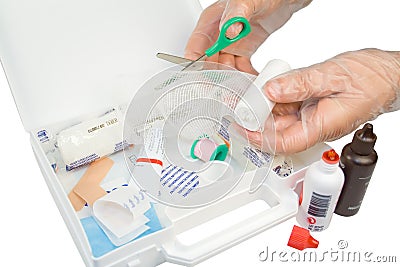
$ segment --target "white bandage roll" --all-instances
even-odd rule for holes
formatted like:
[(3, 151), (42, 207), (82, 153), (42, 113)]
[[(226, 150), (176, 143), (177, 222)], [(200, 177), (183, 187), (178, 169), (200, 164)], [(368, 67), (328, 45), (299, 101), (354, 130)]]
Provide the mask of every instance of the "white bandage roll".
[(113, 109), (101, 117), (83, 122), (73, 126), (60, 132), (57, 137), (57, 146), (66, 165), (66, 169), (70, 170), (91, 162), (97, 159), (121, 150), (127, 145), (127, 142), (123, 140), (123, 113), (118, 109)]
[(262, 89), (265, 83), (269, 80), (279, 75), (291, 70), (289, 64), (281, 60), (276, 59), (269, 62), (258, 76), (252, 85), (248, 88), (246, 92), (238, 103), (235, 109), (236, 121), (243, 127), (251, 131), (263, 131), (264, 123), (272, 110), (275, 104), (267, 98)]

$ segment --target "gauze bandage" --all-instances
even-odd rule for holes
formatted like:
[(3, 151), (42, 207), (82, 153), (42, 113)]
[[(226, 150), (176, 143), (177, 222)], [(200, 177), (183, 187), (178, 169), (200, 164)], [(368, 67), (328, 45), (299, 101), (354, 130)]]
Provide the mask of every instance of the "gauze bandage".
[(271, 112), (275, 104), (267, 98), (263, 91), (263, 87), (266, 82), (272, 78), (291, 70), (289, 64), (281, 60), (276, 59), (270, 61), (265, 67), (237, 104), (235, 111), (237, 118), (236, 122), (243, 127), (251, 131), (256, 131), (260, 130), (263, 131), (264, 127), (264, 123)]
[(83, 122), (73, 126), (60, 132), (57, 137), (57, 145), (61, 154), (62, 158), (66, 165), (66, 169), (70, 170), (89, 163), (97, 159), (121, 150), (127, 145), (127, 142), (123, 140), (123, 115), (120, 109), (113, 109), (101, 117)]

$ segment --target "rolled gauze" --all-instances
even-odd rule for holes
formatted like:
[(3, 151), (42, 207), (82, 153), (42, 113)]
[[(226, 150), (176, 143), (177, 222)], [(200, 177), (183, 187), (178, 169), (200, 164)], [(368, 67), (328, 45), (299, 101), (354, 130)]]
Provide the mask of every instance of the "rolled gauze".
[(246, 92), (237, 104), (236, 109), (235, 107), (236, 122), (248, 130), (253, 131), (263, 131), (264, 123), (275, 104), (267, 98), (262, 89), (265, 83), (269, 80), (279, 75), (291, 70), (289, 64), (284, 61), (277, 59), (269, 61), (253, 83), (247, 90)]
[(70, 170), (89, 163), (97, 159), (121, 150), (128, 144), (123, 138), (123, 115), (120, 109), (115, 108), (100, 117), (77, 124), (60, 132), (57, 137), (57, 145), (63, 160), (66, 165), (66, 169)]

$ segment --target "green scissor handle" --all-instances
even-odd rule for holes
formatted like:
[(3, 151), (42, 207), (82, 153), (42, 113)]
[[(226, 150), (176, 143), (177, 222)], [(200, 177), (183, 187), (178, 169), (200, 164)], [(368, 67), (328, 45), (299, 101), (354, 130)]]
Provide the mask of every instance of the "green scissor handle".
[[(249, 34), (251, 30), (250, 24), (246, 18), (242, 17), (233, 17), (223, 24), (218, 38), (216, 42), (209, 48), (205, 51), (205, 54), (209, 57), (213, 55), (222, 50), (228, 46), (243, 38)], [(236, 23), (242, 23), (243, 27), (242, 31), (235, 37), (231, 39), (230, 40), (227, 36), (226, 38), (226, 33), (229, 27)]]

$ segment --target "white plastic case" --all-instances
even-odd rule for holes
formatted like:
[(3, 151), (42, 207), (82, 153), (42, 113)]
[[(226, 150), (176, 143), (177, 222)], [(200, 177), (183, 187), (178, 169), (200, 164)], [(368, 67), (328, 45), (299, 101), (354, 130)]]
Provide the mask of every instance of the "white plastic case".
[[(61, 124), (65, 121), (77, 121), (85, 119), (88, 115), (128, 101), (147, 78), (170, 65), (154, 57), (156, 53), (162, 51), (179, 55), (183, 53), (184, 46), (202, 8), (196, 0), (107, 1), (103, 0), (71, 1), (29, 0), (2, 0), (0, 4), (0, 58), (26, 131), (30, 133), (33, 150), (48, 186), (86, 265), (91, 267), (114, 266), (155, 266), (165, 261), (192, 266), (295, 215), (298, 207), (298, 185), (304, 174), (305, 168), (318, 159), (327, 146), (321, 145), (292, 157), (296, 173), (282, 179), (272, 171), (259, 191), (253, 194), (248, 193), (250, 180), (245, 176), (233, 191), (223, 199), (209, 206), (196, 209), (179, 209), (158, 205), (157, 210), (163, 229), (120, 247), (100, 257), (94, 257), (79, 219), (67, 197), (69, 190), (53, 171), (41, 145), (35, 136), (35, 130), (48, 125)], [(177, 239), (177, 235), (210, 220), (256, 200), (266, 201), (270, 209), (240, 221), (234, 225), (191, 245), (185, 245)]]

